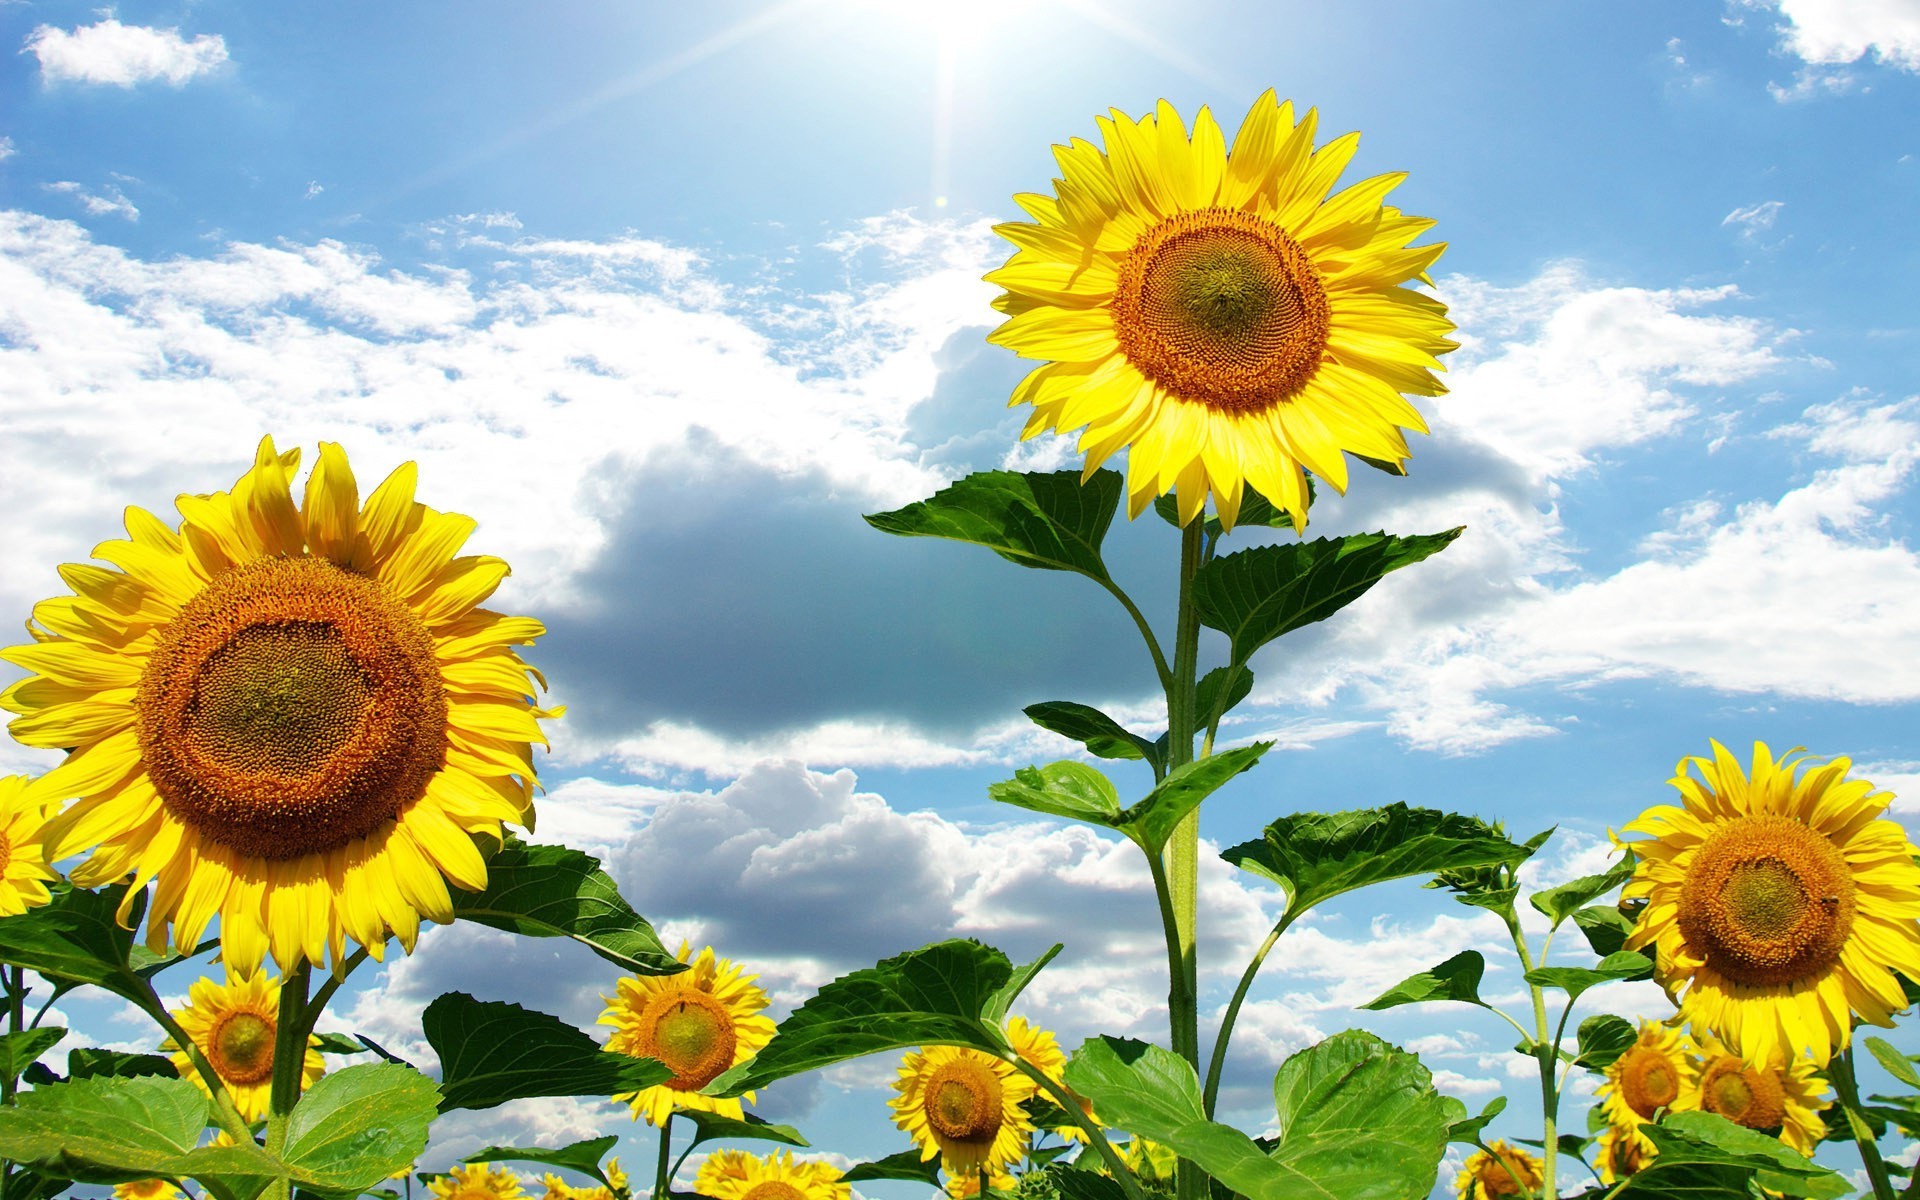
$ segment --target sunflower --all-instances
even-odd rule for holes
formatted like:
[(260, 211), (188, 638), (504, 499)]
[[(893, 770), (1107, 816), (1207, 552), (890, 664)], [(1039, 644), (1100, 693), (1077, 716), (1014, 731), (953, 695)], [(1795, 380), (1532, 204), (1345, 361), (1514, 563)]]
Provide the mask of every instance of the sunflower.
[(504, 820), (532, 826), (530, 743), (545, 741), (537, 719), (560, 715), (531, 706), (530, 671), (512, 649), (544, 631), (538, 622), (477, 608), (509, 571), (500, 558), (456, 555), (475, 522), (415, 502), (415, 464), (403, 464), (361, 504), (344, 451), (325, 442), (298, 506), (291, 491), (300, 451), (279, 454), (268, 437), (231, 492), (180, 496), (178, 531), (138, 507), (126, 510), (129, 540), (102, 542), (93, 554), (121, 569), (68, 564), (60, 572), (75, 593), (34, 607), (33, 644), (0, 650), (0, 657), (34, 673), (0, 693), (0, 706), (20, 715), (9, 728), (27, 746), (70, 749), (67, 759), (27, 789), (36, 802), (80, 801), (48, 823), (49, 858), (93, 850), (71, 878), (92, 888), (133, 876), (120, 919), (125, 922), (139, 888), (155, 879), (147, 944), (191, 949), (216, 916), (228, 968), (251, 974), (269, 951), (284, 973), (303, 960), (340, 963), (348, 936), (380, 958), (390, 931), (411, 953), (421, 920), (452, 921), (447, 881), (471, 891), (485, 886), (486, 865), (475, 836), (498, 841)]
[[(267, 1114), (273, 1072), (278, 1011), (278, 981), (268, 979), (264, 972), (248, 976), (232, 976), (224, 986), (204, 976), (189, 988), (190, 1004), (173, 1015), (221, 1079), (243, 1119), (252, 1123)], [(301, 1091), (323, 1075), (324, 1063), (310, 1034), (302, 1065)], [(171, 1058), (179, 1074), (211, 1093), (182, 1048), (169, 1041), (166, 1046), (174, 1051)]]
[[(613, 1097), (630, 1102), (634, 1117), (661, 1127), (675, 1110), (712, 1111), (738, 1120), (743, 1118), (742, 1098), (752, 1103), (755, 1093), (746, 1091), (741, 1099), (702, 1096), (700, 1089), (727, 1069), (749, 1059), (771, 1040), (775, 1027), (771, 1019), (757, 1014), (768, 1004), (767, 995), (727, 959), (717, 958), (711, 946), (704, 948), (686, 971), (669, 976), (636, 976), (619, 979), (616, 996), (602, 996), (607, 1005), (598, 1021), (616, 1028), (607, 1043), (608, 1050), (659, 1060), (675, 1073), (667, 1083)], [(687, 963), (690, 946), (683, 942), (676, 957)]]
[(840, 1171), (824, 1161), (810, 1160), (796, 1162), (790, 1149), (759, 1157), (740, 1150), (720, 1150), (709, 1156), (696, 1174), (694, 1192), (718, 1200), (850, 1200), (851, 1186), (842, 1180)]
[(27, 797), (29, 778), (22, 775), (0, 776), (0, 917), (18, 915), (28, 908), (47, 904), (51, 898), (46, 883), (58, 877), (47, 865), (43, 843), (44, 809)]
[(1704, 1042), (1699, 1084), (1700, 1107), (1744, 1126), (1777, 1136), (1790, 1147), (1810, 1157), (1825, 1132), (1825, 1120), (1818, 1114), (1833, 1103), (1824, 1094), (1824, 1085), (1815, 1077), (1813, 1064), (1803, 1057), (1784, 1064), (1764, 1064), (1745, 1059), (1711, 1037)]
[(1541, 1161), (1524, 1148), (1513, 1146), (1502, 1140), (1496, 1140), (1485, 1149), (1477, 1151), (1466, 1159), (1455, 1180), (1461, 1200), (1503, 1200), (1508, 1197), (1521, 1197), (1535, 1195), (1542, 1184)]
[[(1065, 1088), (1064, 1077), (1066, 1058), (1053, 1032), (1030, 1024), (1024, 1017), (1014, 1016), (1007, 1022), (1006, 1031), (1009, 1042), (1018, 1057), (1032, 1066), (1056, 1085)], [(1089, 1140), (1084, 1130), (1077, 1124), (1069, 1123), (1054, 1130), (1064, 1139), (1077, 1143), (1085, 1143)], [(1081, 1115), (1097, 1125), (1101, 1124), (1094, 1113), (1090, 1102), (1069, 1090), (1077, 1102)]]
[[(978, 1170), (964, 1174), (948, 1175), (942, 1184), (945, 1194), (953, 1200), (961, 1200), (979, 1195), (981, 1190), (981, 1179)], [(1018, 1178), (1002, 1170), (996, 1170), (986, 1179), (989, 1190), (1011, 1193), (1018, 1187)]]
[(1682, 759), (1671, 782), (1680, 792), (1684, 806), (1662, 805), (1646, 811), (1625, 830), (1650, 836), (1628, 844), (1640, 861), (1622, 896), (1647, 902), (1624, 946), (1655, 948), (1656, 974), (1698, 1037), (1711, 1030), (1750, 1061), (1781, 1064), (1807, 1053), (1819, 1067), (1849, 1043), (1853, 1017), (1883, 1026), (1907, 1003), (1894, 971), (1920, 980), (1920, 870), (1910, 857), (1919, 852), (1896, 823), (1878, 817), (1892, 798), (1864, 780), (1847, 779), (1851, 761), (1842, 757), (1802, 772), (1805, 761), (1790, 756), (1776, 762), (1765, 744), (1755, 743), (1750, 775), (1717, 740), (1711, 758)]
[(179, 1187), (169, 1180), (158, 1178), (116, 1184), (111, 1190), (115, 1200), (185, 1200), (185, 1196)]
[(518, 1178), (510, 1171), (503, 1169), (490, 1169), (486, 1163), (475, 1163), (455, 1167), (447, 1174), (428, 1181), (428, 1190), (440, 1200), (519, 1200), (524, 1195)]
[(1616, 1137), (1628, 1139), (1635, 1150), (1650, 1155), (1655, 1147), (1639, 1130), (1640, 1124), (1653, 1122), (1661, 1111), (1678, 1111), (1699, 1107), (1698, 1076), (1692, 1040), (1685, 1034), (1654, 1021), (1642, 1021), (1635, 1042), (1605, 1070), (1605, 1081), (1597, 1090), (1605, 1117)]
[(922, 1162), (940, 1155), (942, 1168), (953, 1175), (976, 1173), (984, 1167), (992, 1175), (1020, 1157), (1034, 1127), (1021, 1105), (1035, 1093), (1034, 1081), (1005, 1060), (968, 1047), (932, 1046), (906, 1054), (893, 1087), (901, 1094), (887, 1103), (894, 1109), (894, 1123), (920, 1143)]
[(1652, 1162), (1657, 1153), (1651, 1142), (1639, 1132), (1640, 1120), (1636, 1117), (1624, 1125), (1610, 1121), (1597, 1137), (1596, 1165), (1599, 1178), (1604, 1185), (1611, 1185), (1640, 1171)]
[(1129, 515), (1136, 516), (1153, 497), (1176, 488), (1182, 525), (1200, 512), (1210, 492), (1223, 525), (1232, 527), (1248, 485), (1305, 525), (1309, 500), (1303, 467), (1344, 492), (1348, 452), (1400, 473), (1409, 454), (1402, 428), (1427, 432), (1424, 420), (1400, 394), (1440, 395), (1438, 355), (1455, 348), (1444, 304), (1401, 285), (1425, 277), (1445, 245), (1408, 246), (1434, 224), (1381, 203), (1405, 174), (1379, 175), (1327, 197), (1357, 147), (1358, 134), (1346, 134), (1315, 151), (1316, 111), (1295, 122), (1293, 107), (1269, 90), (1256, 100), (1229, 151), (1209, 109), (1199, 110), (1191, 138), (1170, 103), (1137, 122), (1117, 110), (1098, 119), (1106, 150), (1078, 138), (1054, 151), (1062, 172), (1054, 196), (1023, 194), (1014, 199), (1034, 220), (995, 227), (1018, 251), (986, 280), (1007, 289), (994, 305), (1009, 317), (988, 339), (1027, 359), (1047, 360), (1015, 388), (1011, 403), (1034, 405), (1022, 437), (1082, 427), (1087, 476), (1122, 446), (1129, 446)]
[(614, 1192), (608, 1186), (576, 1187), (568, 1184), (560, 1177), (552, 1173), (545, 1173), (543, 1182), (546, 1189), (544, 1200), (614, 1200)]

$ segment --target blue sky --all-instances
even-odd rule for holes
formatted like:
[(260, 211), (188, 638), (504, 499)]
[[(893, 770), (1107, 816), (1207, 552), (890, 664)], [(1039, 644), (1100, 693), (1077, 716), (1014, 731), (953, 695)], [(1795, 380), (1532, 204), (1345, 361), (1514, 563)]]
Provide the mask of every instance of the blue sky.
[[(1911, 826), (1920, 790), (1920, 558), (1911, 547), (1920, 335), (1908, 281), (1920, 265), (1920, 7), (1911, 0), (1737, 0), (1689, 5), (1301, 4), (975, 3), (585, 4), (93, 4), (0, 2), (0, 192), (0, 615), (64, 590), (54, 570), (114, 533), (121, 507), (229, 485), (258, 438), (343, 441), (364, 481), (417, 458), (425, 500), (478, 518), (477, 548), (515, 563), (498, 605), (549, 622), (535, 658), (570, 711), (548, 762), (540, 834), (597, 851), (655, 923), (749, 963), (784, 1009), (834, 974), (956, 932), (1029, 956), (1057, 938), (1069, 948), (1031, 991), (1032, 1015), (1071, 1042), (1094, 1032), (1164, 1036), (1151, 892), (1130, 848), (989, 805), (985, 785), (1069, 748), (1024, 724), (1020, 705), (1072, 697), (1152, 727), (1150, 675), (1125, 618), (1081, 579), (1017, 571), (967, 547), (883, 538), (859, 521), (977, 468), (1070, 466), (1070, 441), (1019, 443), (1005, 397), (1022, 369), (983, 340), (1013, 192), (1048, 190), (1052, 143), (1095, 135), (1095, 113), (1209, 105), (1229, 131), (1264, 87), (1320, 109), (1324, 133), (1365, 132), (1352, 177), (1410, 171), (1395, 199), (1451, 244), (1435, 275), (1463, 341), (1404, 481), (1368, 473), (1315, 507), (1313, 531), (1469, 529), (1454, 548), (1255, 661), (1257, 689), (1225, 734), (1280, 740), (1266, 764), (1209, 804), (1202, 837), (1232, 845), (1282, 813), (1406, 800), (1561, 831), (1536, 868), (1547, 882), (1599, 866), (1606, 832), (1664, 797), (1674, 762), (1718, 739), (1851, 755)], [(1351, 1005), (1459, 949), (1489, 943), (1487, 922), (1410, 884), (1348, 898), (1282, 942), (1244, 1019), (1227, 1096), (1250, 1127), (1272, 1118), (1264, 1083), (1286, 1053), (1358, 1022)], [(592, 959), (457, 928), (352, 993), (339, 1023), (420, 1052), (417, 1007), (453, 986), (591, 1021), (611, 984)], [(881, 1103), (893, 1063), (876, 1060), (775, 1090), (762, 1107), (853, 1161), (905, 1147)], [(1491, 1015), (1401, 1010), (1363, 1023), (1413, 1046), (1467, 1102), (1531, 1095)], [(446, 1122), (428, 1163), (492, 1141), (562, 1140), (630, 1126), (619, 1109), (557, 1101)], [(1274, 895), (1214, 864), (1202, 969), (1219, 1002), (1273, 915)], [(1112, 535), (1117, 570), (1163, 623), (1171, 597), (1172, 533), (1150, 517)], [(100, 1045), (145, 1040), (108, 1005), (73, 1000), (65, 1015)], [(1662, 1014), (1657, 991), (1597, 993), (1615, 1012)], [(5, 745), (0, 770), (43, 770), (44, 755)], [(1518, 996), (1510, 967), (1487, 990)]]

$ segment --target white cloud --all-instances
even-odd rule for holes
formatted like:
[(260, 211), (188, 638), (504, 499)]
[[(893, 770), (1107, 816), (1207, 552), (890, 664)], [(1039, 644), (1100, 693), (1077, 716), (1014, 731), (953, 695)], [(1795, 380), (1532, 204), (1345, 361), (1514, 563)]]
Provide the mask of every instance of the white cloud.
[(4, 161), (14, 156), (17, 151), (11, 137), (0, 136), (0, 161)]
[(46, 190), (72, 197), (79, 202), (89, 215), (96, 216), (115, 215), (131, 222), (139, 219), (139, 210), (117, 186), (108, 184), (101, 193), (95, 193), (76, 181), (58, 181), (42, 185)]
[(177, 87), (197, 76), (212, 72), (229, 60), (225, 40), (218, 34), (200, 34), (190, 40), (183, 38), (177, 28), (160, 29), (123, 23), (109, 16), (95, 24), (68, 31), (45, 25), (38, 26), (27, 38), (22, 51), (34, 53), (46, 82), (75, 82), (129, 87), (159, 79)]
[(1920, 72), (1920, 6), (1909, 0), (1777, 0), (1777, 8), (1788, 23), (1780, 29), (1783, 48), (1811, 65), (1853, 64), (1865, 57), (1905, 70)]
[(1735, 208), (1721, 221), (1722, 227), (1734, 227), (1742, 238), (1751, 240), (1773, 227), (1784, 205), (1782, 201), (1767, 201), (1748, 206)]

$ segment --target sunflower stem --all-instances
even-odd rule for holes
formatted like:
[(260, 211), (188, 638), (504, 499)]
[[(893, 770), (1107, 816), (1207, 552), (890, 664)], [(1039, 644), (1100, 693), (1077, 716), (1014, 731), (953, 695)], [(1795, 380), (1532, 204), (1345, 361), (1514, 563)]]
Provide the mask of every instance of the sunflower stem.
[(670, 1130), (674, 1112), (670, 1109), (661, 1123), (655, 1185), (652, 1196), (653, 1200), (667, 1200), (671, 1175), (670, 1162)]
[[(1543, 986), (1529, 985), (1536, 1023), (1533, 1052), (1539, 1066), (1543, 1112), (1543, 1158), (1541, 1196), (1549, 1200), (1557, 1195), (1555, 1177), (1557, 1150), (1557, 1091), (1555, 1074), (1558, 1052), (1558, 1037), (1549, 1040), (1548, 1019)], [(1534, 969), (1534, 963), (1516, 915), (1510, 906), (1501, 914), (1507, 926), (1526, 975)]]
[[(26, 992), (23, 967), (9, 966), (4, 974), (8, 1006), (9, 1032), (17, 1034), (23, 1031), (25, 1017), (24, 1004)], [(10, 1072), (0, 1076), (0, 1104), (12, 1105), (17, 1088), (17, 1077)], [(11, 1190), (12, 1160), (0, 1160), (0, 1196)]]
[(1853, 1066), (1853, 1052), (1850, 1048), (1830, 1060), (1828, 1073), (1846, 1117), (1877, 1200), (1895, 1200), (1895, 1195), (1885, 1163), (1879, 1152), (1877, 1141), (1861, 1110)]
[(1290, 924), (1293, 916), (1289, 911), (1274, 927), (1253, 956), (1241, 978), (1223, 1016), (1213, 1047), (1203, 1090), (1203, 1113), (1208, 1119), (1212, 1119), (1222, 1078), (1228, 1043), (1240, 1008), (1265, 958)]
[(1066, 1113), (1074, 1117), (1092, 1145), (1105, 1161), (1114, 1179), (1118, 1181), (1130, 1200), (1147, 1200), (1138, 1181), (1108, 1140), (1097, 1122), (1087, 1119), (1078, 1099), (1062, 1084), (1058, 1084), (1023, 1059), (1013, 1058), (1007, 1061), (1030, 1078)]
[[(1172, 1049), (1199, 1073), (1196, 929), (1197, 901), (1197, 851), (1199, 810), (1197, 806), (1177, 823), (1163, 854), (1174, 941), (1169, 947), (1170, 965), (1169, 1013)], [(1167, 692), (1169, 731), (1167, 754), (1167, 776), (1191, 762), (1196, 725), (1196, 697), (1199, 621), (1193, 598), (1193, 582), (1204, 556), (1204, 524), (1198, 517), (1182, 528), (1177, 616), (1172, 677)], [(1196, 1163), (1182, 1157), (1176, 1169), (1176, 1194), (1179, 1200), (1205, 1200), (1209, 1182)]]
[[(299, 1098), (306, 1046), (306, 1029), (312, 1018), (307, 1014), (311, 964), (303, 959), (281, 979), (276, 1022), (265, 1146), (268, 1153), (278, 1157), (285, 1143), (288, 1117)], [(272, 1184), (267, 1195), (290, 1199), (292, 1186), (290, 1178)]]

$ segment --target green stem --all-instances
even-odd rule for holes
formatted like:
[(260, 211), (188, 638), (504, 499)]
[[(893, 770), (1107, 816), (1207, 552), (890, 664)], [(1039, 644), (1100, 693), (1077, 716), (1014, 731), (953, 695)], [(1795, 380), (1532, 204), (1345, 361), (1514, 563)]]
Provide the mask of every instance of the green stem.
[[(25, 984), (23, 967), (9, 966), (5, 971), (10, 1033), (19, 1033), (25, 1028), (24, 1019)], [(12, 1105), (18, 1086), (18, 1078), (10, 1072), (0, 1076), (0, 1104)], [(12, 1159), (0, 1160), (0, 1196), (11, 1190)]]
[(1892, 1184), (1872, 1131), (1862, 1114), (1853, 1067), (1853, 1052), (1850, 1048), (1830, 1061), (1828, 1073), (1845, 1114), (1877, 1200), (1896, 1200)]
[(1152, 658), (1157, 678), (1164, 691), (1171, 691), (1173, 677), (1158, 641), (1144, 615), (1128, 594), (1109, 578), (1096, 580), (1119, 601), (1133, 620), (1143, 639)]
[(667, 1200), (672, 1172), (669, 1165), (670, 1157), (670, 1128), (674, 1113), (670, 1109), (660, 1127), (659, 1147), (653, 1200)]
[(1087, 1119), (1078, 1099), (1062, 1085), (1057, 1084), (1025, 1060), (1014, 1058), (1007, 1061), (1028, 1076), (1068, 1115), (1074, 1117), (1092, 1145), (1105, 1161), (1114, 1179), (1120, 1183), (1130, 1200), (1148, 1200), (1137, 1180), (1107, 1139), (1098, 1123)]
[[(1199, 810), (1197, 806), (1177, 823), (1163, 854), (1175, 942), (1170, 948), (1169, 1010), (1173, 1048), (1197, 1073), (1199, 1066), (1196, 927), (1197, 907), (1197, 851)], [(1199, 621), (1192, 586), (1204, 556), (1203, 522), (1197, 518), (1182, 529), (1177, 618), (1171, 686), (1167, 690), (1169, 729), (1167, 760), (1169, 774), (1192, 761), (1195, 732)], [(1199, 1166), (1183, 1156), (1175, 1169), (1177, 1200), (1206, 1200), (1209, 1182)]]
[[(287, 1118), (299, 1098), (306, 1045), (306, 1031), (314, 1018), (307, 1012), (311, 965), (303, 958), (294, 969), (283, 976), (280, 985), (267, 1119), (265, 1147), (270, 1154), (278, 1155), (285, 1143)], [(273, 1185), (280, 1195), (290, 1196), (291, 1181), (282, 1181)]]
[(1237, 1015), (1264, 960), (1294, 918), (1290, 910), (1273, 928), (1255, 953), (1242, 975), (1222, 1018), (1211, 1055), (1203, 1093), (1203, 1113), (1210, 1121), (1214, 1114), (1228, 1045)]
[(238, 1144), (251, 1142), (252, 1137), (247, 1124), (240, 1115), (224, 1083), (198, 1045), (168, 1011), (149, 985), (144, 1000), (136, 1002), (166, 1033), (175, 1046), (184, 1054), (211, 1092), (216, 1123)]
[(342, 963), (337, 962), (335, 970), (326, 977), (305, 1006), (303, 1025), (298, 1031), (299, 1039), (298, 1044), (303, 1046), (330, 1000), (351, 974), (371, 956), (367, 948), (360, 947)]
[[(1557, 1091), (1555, 1074), (1558, 1039), (1549, 1040), (1548, 1020), (1543, 987), (1530, 984), (1536, 1027), (1534, 1051), (1540, 1072), (1543, 1113), (1543, 1159), (1541, 1196), (1549, 1198), (1557, 1196), (1555, 1179), (1557, 1150)], [(1525, 973), (1532, 973), (1534, 964), (1516, 916), (1509, 910), (1501, 914), (1508, 928)]]

